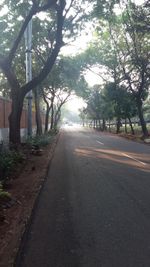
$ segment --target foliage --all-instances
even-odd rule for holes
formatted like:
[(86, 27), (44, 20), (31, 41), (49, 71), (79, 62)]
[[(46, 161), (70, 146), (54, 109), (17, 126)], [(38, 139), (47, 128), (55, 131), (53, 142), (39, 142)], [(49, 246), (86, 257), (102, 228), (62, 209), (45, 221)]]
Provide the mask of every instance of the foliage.
[(11, 197), (10, 193), (9, 193), (3, 189), (3, 186), (1, 182), (0, 183), (0, 199), (1, 201), (6, 200), (10, 200), (11, 198)]
[[(82, 96), (87, 97), (87, 94), (88, 86), (83, 76), (80, 71), (78, 60), (74, 57), (67, 57), (61, 56), (54, 65), (52, 70), (42, 85), (42, 92), (43, 98), (46, 104), (46, 113), (47, 115), (50, 111), (51, 113), (51, 123), (50, 127), (51, 129), (56, 127), (57, 129), (57, 125), (60, 121), (62, 108), (67, 101), (69, 101), (70, 97), (75, 94), (78, 95)], [(45, 122), (45, 132), (48, 131), (48, 119), (46, 119)]]
[[(85, 19), (86, 13), (83, 4), (87, 1), (71, 0), (67, 1), (63, 0), (59, 1), (55, 0), (47, 1), (21, 1), (16, 0), (14, 1), (4, 0), (3, 5), (8, 7), (7, 11), (0, 20), (1, 41), (0, 43), (1, 47), (0, 64), (2, 71), (10, 86), (10, 93), (12, 100), (12, 111), (9, 117), (10, 141), (14, 143), (20, 143), (20, 122), (23, 103), (26, 94), (31, 90), (37, 87), (47, 76), (51, 71), (61, 49), (69, 39), (72, 40), (78, 33), (77, 29), (82, 28), (82, 19)], [(31, 19), (33, 20), (33, 43), (32, 47), (33, 61), (33, 79), (29, 82), (25, 82), (25, 67), (24, 65), (25, 57), (24, 34), (28, 24)]]
[[(95, 4), (93, 12), (93, 16), (96, 20), (97, 27), (94, 40), (86, 51), (82, 54), (82, 59), (85, 59), (83, 66), (84, 69), (97, 65), (101, 68), (104, 66), (107, 74), (107, 76), (102, 73), (102, 77), (106, 86), (110, 82), (114, 83), (114, 87), (119, 88), (125, 88), (121, 91), (117, 90), (114, 96), (116, 99), (112, 100), (115, 104), (114, 110), (122, 117), (127, 115), (121, 113), (127, 113), (127, 107), (133, 104), (134, 108), (129, 108), (130, 117), (133, 111), (138, 110), (139, 119), (142, 127), (143, 135), (148, 137), (148, 133), (144, 119), (143, 112), (143, 101), (147, 99), (150, 84), (149, 51), (150, 51), (149, 38), (150, 37), (148, 29), (150, 24), (148, 4), (144, 3), (140, 5), (136, 5), (133, 1), (117, 1), (113, 0), (111, 1), (94, 1)], [(122, 98), (120, 94), (120, 101), (117, 100), (119, 97), (118, 93), (124, 94), (124, 100), (122, 103)], [(95, 98), (95, 106), (97, 106), (96, 102), (99, 98)]]
[(109, 83), (105, 86), (104, 93), (104, 98), (106, 102), (109, 102), (109, 104), (113, 103), (114, 109), (114, 116), (116, 117), (120, 116), (119, 117), (123, 119), (134, 117), (136, 114), (137, 116), (137, 110), (134, 99), (130, 92), (127, 92), (125, 87), (123, 86), (116, 86), (116, 84), (114, 83)]
[(79, 116), (81, 119), (83, 127), (87, 118), (87, 109), (86, 108), (83, 108), (79, 109)]
[(0, 182), (1, 180), (4, 184), (5, 182), (5, 181), (9, 179), (12, 172), (15, 168), (17, 164), (22, 162), (24, 158), (22, 153), (20, 152), (6, 150), (2, 150), (1, 152), (0, 150)]
[(49, 130), (48, 134), (51, 136), (55, 136), (59, 131), (58, 127), (54, 127), (53, 129)]
[(38, 135), (28, 138), (26, 142), (28, 146), (38, 148), (46, 146), (52, 141), (53, 132), (51, 132), (47, 134)]
[(144, 109), (145, 119), (149, 121), (150, 121), (150, 99), (147, 99), (144, 104), (144, 108), (142, 109)]

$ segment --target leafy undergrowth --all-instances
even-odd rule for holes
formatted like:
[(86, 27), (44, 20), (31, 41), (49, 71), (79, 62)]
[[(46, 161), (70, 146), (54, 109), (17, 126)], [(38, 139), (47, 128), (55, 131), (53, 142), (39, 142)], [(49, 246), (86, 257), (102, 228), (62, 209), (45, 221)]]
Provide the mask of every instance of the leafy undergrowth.
[(45, 146), (49, 144), (50, 142), (51, 144), (52, 138), (56, 133), (57, 132), (51, 131), (51, 132), (47, 134), (39, 135), (32, 137), (28, 138), (26, 142), (26, 144), (30, 147), (40, 149), (40, 148)]
[(19, 164), (23, 163), (24, 159), (24, 154), (21, 152), (15, 151), (11, 151), (6, 148), (2, 148), (4, 149), (0, 151), (0, 180), (4, 187), (6, 187), (5, 186), (7, 182), (10, 178), (11, 177), (13, 172)]
[[(35, 136), (27, 139), (25, 143), (22, 144), (19, 148), (19, 150), (9, 150), (8, 147), (4, 146), (1, 147), (0, 156), (0, 181), (4, 188), (7, 187), (7, 183), (8, 185), (10, 179), (14, 176), (16, 169), (20, 167), (24, 162), (27, 158), (29, 153), (33, 153), (35, 151), (39, 152), (38, 151), (42, 152), (42, 148), (46, 146), (51, 143), (56, 132), (49, 132), (51, 133)], [(41, 154), (40, 152), (39, 155)]]
[(21, 152), (8, 150), (8, 148), (4, 147), (2, 147), (0, 153), (0, 223), (2, 223), (5, 219), (5, 214), (4, 210), (12, 205), (13, 201), (13, 200), (10, 193), (7, 192), (7, 189), (10, 187), (11, 183), (11, 182), (15, 177), (19, 171), (25, 159), (24, 154)]

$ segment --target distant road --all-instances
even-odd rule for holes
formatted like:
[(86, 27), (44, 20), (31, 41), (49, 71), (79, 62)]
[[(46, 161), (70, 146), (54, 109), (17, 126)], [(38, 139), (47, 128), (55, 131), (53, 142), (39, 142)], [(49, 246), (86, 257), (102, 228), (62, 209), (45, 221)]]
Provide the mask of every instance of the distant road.
[(35, 212), (28, 236), (19, 261), (16, 267), (150, 267), (150, 146), (126, 140), (115, 135), (106, 134), (80, 128), (68, 126), (62, 130), (50, 168), (48, 177), (42, 192)]

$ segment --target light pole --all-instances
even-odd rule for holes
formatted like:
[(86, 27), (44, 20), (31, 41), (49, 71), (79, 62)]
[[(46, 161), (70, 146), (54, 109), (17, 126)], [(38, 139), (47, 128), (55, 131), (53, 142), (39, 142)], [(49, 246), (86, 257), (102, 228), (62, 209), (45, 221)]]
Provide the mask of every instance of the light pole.
[[(26, 52), (25, 50), (26, 56), (26, 82), (27, 82), (31, 81), (32, 77), (32, 18), (28, 24), (27, 28), (25, 32), (25, 42)], [(27, 94), (28, 106), (27, 124), (27, 132), (28, 136), (32, 136), (32, 90)]]

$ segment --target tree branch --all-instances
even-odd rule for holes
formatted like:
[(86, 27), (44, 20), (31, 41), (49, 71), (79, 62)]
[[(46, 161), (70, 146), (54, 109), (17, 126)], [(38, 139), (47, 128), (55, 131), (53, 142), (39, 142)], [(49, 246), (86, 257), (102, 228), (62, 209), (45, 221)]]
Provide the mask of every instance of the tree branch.
[(44, 66), (46, 62), (43, 56), (42, 57), (42, 53), (38, 50), (40, 49), (36, 48), (34, 50), (36, 56), (37, 54), (38, 59), (40, 59), (43, 64)]
[(69, 7), (67, 8), (64, 16), (66, 18), (67, 15), (69, 11), (72, 6), (74, 0), (71, 0)]
[(1, 67), (3, 71), (3, 72), (7, 78), (8, 82), (13, 89), (12, 93), (15, 92), (20, 89), (20, 85), (14, 73), (10, 67), (9, 66), (8, 62), (4, 60), (5, 61), (1, 62)]
[(20, 42), (25, 31), (29, 22), (32, 18), (32, 17), (35, 13), (34, 8), (32, 7), (29, 13), (25, 19), (25, 20), (16, 39), (13, 44), (12, 48), (10, 50), (8, 57), (8, 62), (10, 66), (12, 63), (12, 61), (15, 56), (15, 54)]
[(109, 80), (107, 80), (100, 74), (92, 70), (90, 67), (86, 66), (86, 68), (94, 74), (103, 79), (103, 81), (107, 82)]
[(40, 7), (36, 6), (38, 5), (36, 1), (33, 1), (33, 4), (29, 12), (24, 21), (17, 37), (13, 44), (12, 48), (10, 50), (8, 57), (8, 61), (9, 65), (11, 65), (17, 49), (19, 45), (25, 31), (30, 20), (32, 19), (33, 15), (34, 15), (43, 11), (45, 11), (50, 8), (55, 5), (57, 0), (50, 0), (52, 1), (48, 1), (48, 3)]
[(57, 25), (56, 38), (56, 42), (51, 54), (47, 59), (45, 64), (41, 71), (36, 77), (32, 79), (33, 80), (29, 82), (20, 88), (23, 90), (25, 96), (30, 90), (31, 90), (37, 86), (40, 83), (44, 80), (51, 70), (54, 64), (61, 47), (62, 47), (63, 44), (62, 39), (62, 33), (64, 21), (63, 13), (63, 9), (59, 9), (57, 12)]

